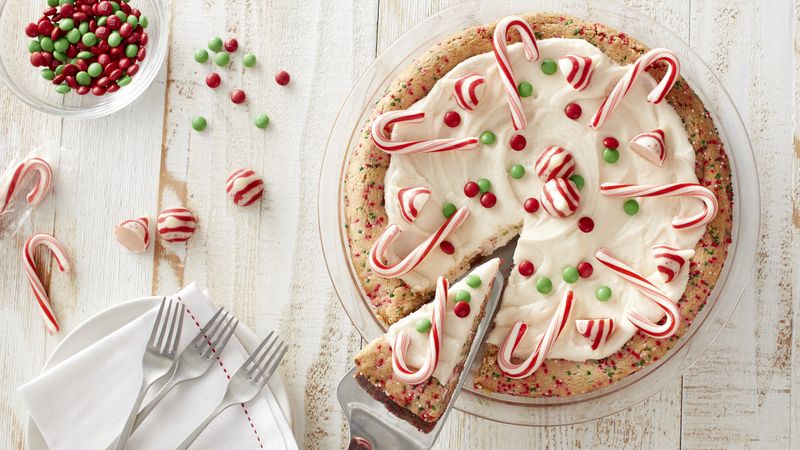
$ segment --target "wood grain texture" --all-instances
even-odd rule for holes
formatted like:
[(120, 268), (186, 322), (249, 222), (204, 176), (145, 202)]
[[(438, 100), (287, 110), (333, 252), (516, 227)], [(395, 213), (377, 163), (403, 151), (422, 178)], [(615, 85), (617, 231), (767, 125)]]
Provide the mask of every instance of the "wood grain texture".
[[(457, 0), (355, 0), (351, 2), (226, 0), (201, 2), (190, 9), (169, 1), (171, 41), (168, 62), (154, 85), (133, 106), (108, 118), (83, 122), (57, 119), (37, 113), (0, 87), (0, 167), (4, 167), (14, 152), (37, 146), (64, 147), (57, 164), (57, 191), (36, 212), (17, 237), (0, 241), (0, 295), (3, 299), (0, 350), (0, 440), (6, 448), (22, 448), (27, 413), (15, 389), (35, 375), (64, 334), (51, 337), (44, 330), (19, 263), (19, 250), (25, 237), (35, 232), (52, 232), (64, 242), (77, 270), (70, 276), (53, 271), (49, 257), (40, 266), (65, 333), (92, 315), (125, 299), (153, 293), (172, 293), (185, 282), (196, 281), (211, 291), (217, 303), (231, 308), (261, 336), (274, 328), (292, 344), (281, 370), (290, 392), (297, 441), (305, 448), (338, 448), (346, 445), (347, 429), (335, 398), (335, 387), (363, 342), (344, 314), (323, 270), (316, 226), (317, 177), (328, 128), (350, 88), (376, 56), (409, 29)], [(762, 228), (754, 281), (722, 335), (696, 366), (657, 395), (627, 411), (596, 421), (567, 427), (533, 428), (503, 425), (454, 411), (436, 448), (797, 448), (800, 444), (800, 373), (800, 290), (796, 287), (800, 274), (800, 86), (799, 1), (693, 0), (626, 0), (627, 5), (658, 19), (695, 48), (728, 89), (750, 132), (761, 178)], [(199, 231), (188, 245), (157, 245), (145, 255), (132, 255), (113, 243), (110, 229), (120, 220), (141, 215), (155, 216), (160, 208), (180, 204), (193, 208), (199, 217)], [(245, 209), (234, 206), (224, 195), (224, 181), (230, 170), (249, 166), (264, 175), (267, 193), (260, 206)], [(238, 37), (241, 47), (228, 71), (195, 63), (191, 54), (215, 35)], [(220, 71), (224, 84), (214, 92), (202, 80), (211, 69)], [(247, 104), (235, 107), (226, 94), (238, 86), (248, 92)], [(267, 130), (256, 129), (251, 121), (258, 112), (267, 112), (273, 121)], [(292, 83), (284, 89), (271, 79), (281, 67), (292, 74)], [(208, 131), (192, 132), (189, 121), (198, 114), (209, 118)], [(242, 52), (253, 51), (260, 59), (256, 69), (242, 69)]]

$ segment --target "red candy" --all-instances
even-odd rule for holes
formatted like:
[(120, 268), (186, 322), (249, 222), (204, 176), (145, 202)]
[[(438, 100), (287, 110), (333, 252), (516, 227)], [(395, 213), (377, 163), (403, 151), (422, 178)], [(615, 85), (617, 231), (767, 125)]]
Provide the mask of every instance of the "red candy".
[(38, 37), (39, 34), (39, 30), (37, 24), (31, 23), (29, 23), (25, 28), (25, 34), (29, 37), (34, 38)]
[(525, 261), (520, 262), (517, 268), (520, 274), (525, 277), (530, 277), (535, 271), (535, 267), (532, 262), (527, 260), (523, 260)]
[(454, 254), (455, 250), (455, 248), (451, 242), (447, 241), (442, 241), (440, 244), (440, 248), (443, 253), (450, 255)]
[(275, 80), (278, 84), (283, 86), (287, 85), (290, 81), (290, 77), (289, 73), (283, 70), (280, 70), (275, 76)]
[(613, 149), (617, 149), (619, 147), (619, 143), (617, 139), (613, 137), (605, 137), (602, 142), (604, 147)]
[(444, 119), (444, 123), (448, 126), (453, 128), (458, 126), (461, 122), (461, 117), (456, 111), (450, 111), (445, 114)]
[(454, 308), (454, 313), (457, 317), (462, 318), (469, 316), (471, 309), (469, 303), (465, 302), (457, 302)]
[(467, 197), (472, 198), (476, 197), (479, 193), (480, 189), (477, 183), (472, 181), (470, 181), (465, 184), (464, 189), (464, 193)]
[(527, 143), (526, 139), (523, 135), (515, 134), (510, 141), (510, 145), (513, 150), (520, 151), (526, 147)]
[(232, 53), (237, 51), (239, 45), (238, 42), (235, 38), (231, 38), (224, 43), (224, 47), (226, 51)]
[(486, 208), (492, 208), (496, 203), (497, 199), (495, 195), (490, 192), (486, 192), (481, 196), (480, 201), (481, 205)]
[(578, 264), (577, 269), (581, 278), (590, 278), (593, 273), (593, 266), (588, 262), (582, 262)]
[(564, 111), (567, 117), (573, 120), (576, 120), (582, 116), (582, 110), (581, 106), (575, 103), (571, 103), (566, 106)]
[(523, 206), (526, 212), (530, 213), (534, 213), (538, 211), (540, 206), (538, 199), (534, 198), (529, 198), (524, 201)]
[(232, 91), (230, 95), (231, 101), (236, 104), (239, 104), (243, 103), (246, 99), (246, 95), (244, 91), (240, 89), (235, 89), (237, 90)]
[(581, 231), (585, 233), (589, 233), (593, 230), (595, 225), (593, 220), (589, 217), (583, 217), (579, 219), (578, 226)]
[(44, 57), (42, 52), (34, 52), (30, 54), (30, 63), (35, 67), (39, 67), (44, 65)]
[(207, 86), (213, 89), (217, 88), (221, 83), (221, 79), (220, 75), (215, 72), (212, 72), (207, 75), (205, 79)]

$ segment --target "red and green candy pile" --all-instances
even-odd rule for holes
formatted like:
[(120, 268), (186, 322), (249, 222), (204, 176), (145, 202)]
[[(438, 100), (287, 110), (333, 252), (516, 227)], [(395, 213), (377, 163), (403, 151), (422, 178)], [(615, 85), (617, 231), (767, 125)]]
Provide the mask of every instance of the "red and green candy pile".
[(35, 67), (41, 67), (41, 76), (54, 84), (57, 93), (66, 94), (73, 90), (80, 95), (91, 93), (98, 96), (113, 92), (130, 83), (139, 70), (139, 64), (146, 58), (146, 48), (149, 38), (145, 30), (148, 25), (148, 19), (126, 1), (92, 0), (47, 0), (47, 7), (37, 22), (28, 24), (25, 28), (26, 35), (34, 39), (29, 43), (30, 63)]

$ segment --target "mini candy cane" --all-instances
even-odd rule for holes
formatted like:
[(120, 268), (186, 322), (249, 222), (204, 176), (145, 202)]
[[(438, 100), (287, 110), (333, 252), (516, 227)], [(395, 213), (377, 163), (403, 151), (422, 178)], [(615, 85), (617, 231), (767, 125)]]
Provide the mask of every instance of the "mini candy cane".
[(632, 310), (627, 311), (628, 320), (646, 335), (660, 339), (670, 337), (677, 331), (680, 320), (680, 312), (676, 304), (652, 283), (643, 276), (617, 258), (608, 250), (604, 248), (600, 248), (595, 255), (598, 261), (610, 269), (622, 278), (632, 284), (635, 289), (654, 302), (666, 315), (665, 322), (661, 325), (654, 323), (637, 312)]
[(509, 29), (514, 28), (519, 32), (527, 60), (532, 62), (539, 59), (539, 51), (533, 31), (527, 22), (519, 16), (509, 16), (499, 21), (495, 29), (493, 37), (493, 45), (496, 62), (501, 75), (501, 79), (506, 90), (508, 102), (510, 107), (513, 125), (515, 130), (522, 130), (526, 128), (527, 122), (521, 100), (508, 56), (506, 40)]
[(660, 128), (652, 131), (639, 134), (632, 138), (629, 144), (632, 150), (656, 166), (661, 167), (666, 157), (666, 152), (665, 133)]
[(484, 85), (485, 81), (484, 77), (478, 74), (471, 73), (458, 78), (453, 85), (453, 95), (459, 107), (466, 111), (473, 111), (477, 106), (479, 102), (478, 88)]
[(693, 249), (679, 249), (664, 245), (657, 245), (652, 247), (652, 253), (657, 265), (657, 269), (664, 279), (664, 283), (670, 283), (675, 279), (682, 269), (686, 262), (694, 256), (695, 252)]
[(45, 321), (48, 331), (52, 334), (58, 332), (60, 328), (55, 316), (46, 291), (42, 283), (36, 267), (36, 262), (34, 254), (38, 246), (43, 245), (52, 252), (60, 271), (68, 273), (71, 269), (69, 261), (65, 254), (66, 253), (61, 243), (52, 236), (47, 234), (36, 234), (27, 239), (22, 250), (22, 258), (27, 277), (36, 299), (39, 306), (42, 317)]
[(370, 266), (377, 275), (386, 278), (398, 278), (408, 273), (421, 263), (427, 255), (443, 241), (469, 217), (470, 210), (466, 206), (459, 209), (449, 218), (430, 236), (399, 262), (392, 264), (383, 264), (383, 258), (391, 245), (401, 231), (397, 225), (392, 224), (387, 227), (370, 250)]
[(592, 58), (585, 56), (580, 56), (569, 54), (562, 56), (558, 61), (559, 69), (565, 77), (567, 82), (577, 91), (583, 91), (589, 84), (594, 70)]
[(413, 223), (417, 216), (428, 200), (431, 194), (431, 190), (424, 187), (416, 187), (412, 188), (405, 188), (398, 191), (398, 198), (401, 215), (407, 223)]
[(417, 123), (423, 121), (426, 113), (401, 110), (385, 112), (379, 116), (373, 121), (371, 129), (371, 137), (376, 146), (388, 154), (406, 154), (440, 152), (455, 150), (470, 150), (478, 147), (478, 138), (474, 137), (460, 138), (448, 138), (412, 141), (392, 141), (390, 136), (386, 134), (386, 128), (391, 125), (404, 122)]
[(533, 353), (524, 361), (518, 364), (512, 363), (512, 356), (524, 335), (527, 329), (527, 323), (520, 321), (516, 322), (505, 338), (499, 350), (497, 359), (498, 365), (505, 376), (514, 379), (520, 379), (532, 375), (544, 361), (552, 346), (559, 337), (565, 326), (574, 304), (574, 291), (567, 291), (558, 306), (556, 311), (543, 335), (537, 344)]
[(398, 332), (392, 346), (392, 366), (395, 379), (404, 383), (414, 385), (422, 383), (430, 378), (438, 365), (442, 341), (441, 340), (448, 296), (448, 281), (443, 277), (438, 277), (436, 285), (436, 291), (433, 303), (433, 312), (431, 320), (432, 325), (428, 342), (428, 348), (424, 362), (418, 370), (414, 371), (409, 368), (406, 362), (406, 355), (411, 340), (402, 330)]
[(596, 350), (599, 346), (604, 344), (609, 336), (613, 333), (614, 327), (614, 323), (613, 319), (607, 318), (601, 319), (577, 320), (575, 322), (576, 331), (590, 342), (592, 350)]
[(707, 224), (716, 216), (718, 209), (718, 203), (716, 198), (710, 190), (698, 184), (692, 183), (683, 183), (644, 185), (609, 183), (602, 183), (601, 188), (601, 193), (608, 196), (617, 197), (693, 197), (702, 201), (704, 206), (702, 211), (696, 215), (675, 217), (672, 222), (673, 227), (677, 229), (687, 229), (701, 226)]
[(596, 129), (600, 128), (630, 89), (640, 75), (650, 66), (660, 61), (667, 63), (667, 72), (657, 86), (649, 93), (647, 100), (652, 103), (657, 104), (661, 102), (676, 82), (680, 71), (680, 63), (675, 53), (668, 49), (658, 48), (649, 51), (640, 57), (635, 63), (631, 65), (626, 74), (620, 79), (611, 92), (601, 105), (591, 120), (590, 126)]
[(27, 195), (27, 202), (32, 206), (38, 205), (49, 193), (52, 182), (52, 170), (50, 165), (44, 160), (37, 157), (33, 157), (25, 160), (18, 164), (9, 178), (0, 184), (0, 215), (7, 210), (18, 187), (30, 173), (36, 172), (40, 175), (35, 186)]

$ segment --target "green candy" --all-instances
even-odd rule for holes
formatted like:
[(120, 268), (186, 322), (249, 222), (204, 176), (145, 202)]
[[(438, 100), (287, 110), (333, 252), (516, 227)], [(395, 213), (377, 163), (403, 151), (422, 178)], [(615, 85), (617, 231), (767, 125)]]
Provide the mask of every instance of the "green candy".
[(130, 44), (126, 46), (125, 51), (125, 55), (129, 58), (134, 58), (136, 57), (139, 50), (139, 47), (135, 44)]
[(69, 47), (69, 42), (66, 37), (61, 37), (53, 43), (51, 45), (54, 49), (50, 51), (53, 51), (66, 52)]
[(640, 207), (638, 201), (634, 199), (630, 199), (625, 201), (623, 205), (623, 211), (630, 216), (636, 215), (638, 212)]
[(68, 41), (72, 44), (74, 44), (78, 43), (81, 39), (81, 34), (79, 30), (74, 28), (65, 34)]
[(116, 16), (123, 22), (126, 22), (127, 20), (127, 16), (123, 11), (119, 10), (118, 10), (113, 14)]
[(480, 193), (484, 193), (488, 192), (491, 188), (491, 183), (488, 179), (484, 178), (482, 178), (477, 181), (479, 188)]
[(577, 282), (580, 276), (578, 271), (576, 267), (569, 266), (564, 269), (562, 273), (562, 277), (564, 281), (570, 284)]
[(223, 42), (221, 38), (219, 37), (215, 37), (209, 41), (208, 44), (208, 49), (215, 52), (219, 52), (223, 47)]
[(83, 86), (87, 86), (91, 84), (92, 78), (86, 71), (81, 71), (76, 74), (75, 79), (78, 84)]
[(569, 180), (573, 182), (579, 190), (582, 190), (585, 185), (585, 181), (583, 177), (580, 175), (575, 174), (569, 177)]
[(266, 113), (262, 113), (258, 115), (257, 115), (255, 119), (254, 118), (254, 123), (256, 127), (262, 129), (266, 128), (269, 124), (270, 120), (267, 114)]
[(194, 58), (196, 62), (200, 63), (204, 63), (208, 61), (209, 56), (208, 52), (204, 49), (199, 49), (195, 51)]
[(33, 53), (42, 51), (42, 48), (40, 42), (36, 40), (32, 40), (29, 44), (28, 49), (30, 53)]
[(445, 218), (449, 218), (455, 213), (457, 209), (455, 205), (452, 203), (446, 203), (443, 207), (442, 212)]
[(224, 67), (227, 66), (230, 61), (230, 55), (226, 52), (219, 52), (221, 53), (216, 53), (213, 58), (215, 64), (220, 67)]
[(472, 288), (477, 288), (481, 286), (482, 282), (480, 277), (476, 275), (468, 275), (465, 280), (466, 284)]
[(81, 39), (83, 44), (87, 46), (87, 47), (91, 47), (97, 44), (98, 43), (98, 39), (95, 33), (89, 32), (84, 34), (83, 35)]
[(111, 2), (112, 8), (113, 11), (115, 12), (120, 10), (121, 9), (120, 5), (116, 2)]
[(71, 90), (69, 86), (65, 84), (63, 84), (55, 87), (55, 91), (60, 94), (66, 94), (70, 92)]
[(207, 126), (207, 122), (205, 118), (201, 116), (196, 116), (192, 121), (192, 128), (196, 131), (201, 131), (205, 130)]
[(46, 80), (53, 80), (55, 76), (55, 73), (50, 69), (43, 69), (41, 72), (41, 76)]
[(537, 280), (536, 284), (536, 288), (539, 293), (544, 294), (549, 294), (552, 290), (552, 283), (550, 279), (546, 277), (542, 277)]
[(518, 164), (515, 164), (510, 168), (509, 173), (512, 178), (517, 179), (521, 179), (525, 174), (525, 169), (522, 165)]
[(126, 22), (131, 25), (134, 29), (139, 25), (139, 21), (136, 16), (132, 15), (130, 15), (129, 17), (128, 15)]
[(415, 323), (415, 330), (421, 333), (425, 333), (429, 331), (431, 329), (432, 325), (429, 319), (425, 318), (422, 318)]
[(53, 58), (61, 62), (66, 62), (68, 58), (66, 54), (62, 52), (58, 51), (55, 51), (51, 54), (53, 54)]
[(97, 20), (97, 25), (100, 26), (106, 26), (107, 22), (107, 16), (103, 16), (98, 19)]
[(481, 143), (486, 145), (490, 145), (494, 143), (496, 141), (496, 137), (494, 133), (490, 131), (484, 131), (480, 136), (479, 138)]
[(81, 51), (75, 56), (79, 59), (89, 59), (94, 57), (94, 55), (92, 52), (88, 51)]
[(82, 35), (88, 33), (90, 28), (89, 26), (89, 22), (81, 22), (78, 27), (79, 32), (80, 32)]
[[(40, 45), (42, 50), (52, 53), (55, 49), (54, 45), (54, 41), (51, 38), (47, 37), (43, 37), (40, 41)], [(66, 39), (62, 38), (66, 43)], [(68, 48), (68, 44), (67, 42), (67, 46)], [(58, 51), (62, 51), (64, 50), (60, 50)]]
[(132, 78), (130, 76), (126, 75), (124, 76), (118, 80), (116, 84), (121, 87), (128, 85), (132, 80)]
[(89, 65), (87, 69), (87, 73), (92, 77), (97, 77), (101, 75), (103, 71), (103, 68), (101, 64), (97, 62), (94, 62)]
[(610, 164), (612, 164), (616, 163), (619, 159), (619, 151), (615, 149), (607, 148), (606, 147), (603, 151), (603, 157), (604, 161)]
[(553, 75), (557, 70), (558, 69), (557, 64), (554, 60), (550, 59), (546, 59), (542, 62), (541, 67), (541, 71), (547, 75)]
[(68, 31), (73, 29), (74, 27), (74, 21), (70, 18), (62, 18), (58, 23), (58, 27), (63, 31)]
[(518, 92), (521, 97), (528, 97), (532, 95), (533, 93), (533, 86), (528, 82), (521, 82), (518, 86), (517, 88)]
[(469, 303), (471, 300), (471, 295), (468, 291), (464, 290), (460, 290), (455, 292), (455, 301), (456, 303), (461, 302), (465, 302)]
[(609, 300), (612, 296), (612, 292), (610, 288), (606, 286), (601, 286), (596, 290), (595, 294), (597, 299), (604, 302)]
[(146, 16), (142, 16), (138, 19), (139, 21), (139, 26), (142, 28), (147, 28), (149, 24), (149, 21)]
[(59, 6), (59, 0), (47, 0), (47, 5), (50, 7), (55, 7)]
[(257, 60), (256, 56), (252, 53), (248, 53), (246, 54), (245, 54), (242, 61), (244, 66), (250, 68), (248, 67), (253, 67), (257, 64)]
[(113, 31), (109, 36), (107, 40), (108, 43), (110, 47), (115, 48), (122, 44), (123, 39), (121, 35), (120, 35), (118, 31)]
[(62, 65), (57, 66), (55, 70), (55, 74), (58, 75), (60, 75), (63, 71), (65, 67), (65, 64), (60, 64)]

